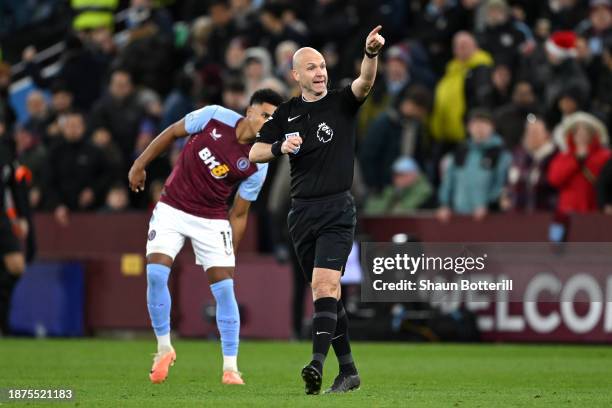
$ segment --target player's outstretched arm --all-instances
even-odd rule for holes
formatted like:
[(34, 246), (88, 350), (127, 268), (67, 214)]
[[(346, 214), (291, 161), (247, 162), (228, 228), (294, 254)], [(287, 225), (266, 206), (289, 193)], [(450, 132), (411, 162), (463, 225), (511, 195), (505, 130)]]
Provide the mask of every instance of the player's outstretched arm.
[(385, 43), (385, 39), (379, 33), (383, 26), (378, 25), (367, 36), (365, 44), (365, 54), (361, 64), (360, 75), (357, 79), (354, 80), (351, 86), (352, 92), (358, 100), (363, 100), (369, 93), (374, 83), (377, 71), (377, 59), (378, 54)]
[(189, 134), (185, 128), (185, 120), (181, 119), (168, 127), (163, 131), (154, 139), (134, 162), (128, 174), (129, 184), (131, 190), (137, 192), (144, 191), (146, 177), (146, 173), (145, 169), (147, 165), (165, 151), (179, 138), (187, 136)]

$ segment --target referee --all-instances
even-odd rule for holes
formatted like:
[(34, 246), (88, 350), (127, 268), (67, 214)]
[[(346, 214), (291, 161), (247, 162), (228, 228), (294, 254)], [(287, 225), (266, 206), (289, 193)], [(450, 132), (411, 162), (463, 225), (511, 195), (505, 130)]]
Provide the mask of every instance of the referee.
[(377, 70), (377, 56), (385, 41), (379, 33), (382, 27), (377, 25), (367, 36), (360, 75), (347, 88), (327, 90), (328, 79), (325, 60), (319, 52), (312, 48), (301, 48), (293, 56), (293, 77), (300, 85), (301, 95), (282, 104), (262, 128), (248, 158), (254, 162), (266, 162), (284, 154), (289, 154), (291, 169), (291, 187), (292, 205), (288, 217), (290, 235), (303, 272), (312, 286), (314, 305), (312, 336), (313, 348), (312, 361), (302, 369), (306, 394), (320, 394), (324, 362), (331, 343), (338, 359), (340, 372), (327, 392), (346, 392), (359, 388), (360, 381), (351, 353), (348, 335), (348, 321), (340, 297), (340, 279), (353, 243), (356, 215), (354, 200), (349, 191), (352, 184), (355, 146), (355, 118), (358, 110), (372, 88)]

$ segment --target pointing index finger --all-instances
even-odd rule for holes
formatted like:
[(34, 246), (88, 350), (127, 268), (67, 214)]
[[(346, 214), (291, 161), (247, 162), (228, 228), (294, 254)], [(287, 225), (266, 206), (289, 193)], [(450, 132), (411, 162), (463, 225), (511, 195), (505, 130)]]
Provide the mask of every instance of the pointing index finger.
[(377, 26), (370, 32), (368, 36), (370, 37), (371, 36), (375, 35), (382, 29), (382, 25), (379, 25)]

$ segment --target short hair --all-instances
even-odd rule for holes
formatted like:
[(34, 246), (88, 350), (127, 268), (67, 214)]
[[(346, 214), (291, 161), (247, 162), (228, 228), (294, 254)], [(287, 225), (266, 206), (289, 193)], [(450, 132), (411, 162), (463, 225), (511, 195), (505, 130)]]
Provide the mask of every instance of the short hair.
[(411, 86), (404, 88), (400, 94), (398, 101), (400, 103), (404, 101), (410, 101), (422, 109), (426, 110), (427, 112), (431, 112), (433, 105), (433, 97), (431, 91), (423, 85), (416, 84)]
[(250, 97), (249, 105), (268, 103), (275, 106), (279, 106), (283, 102), (283, 98), (279, 94), (273, 90), (269, 88), (265, 88), (257, 91)]
[(50, 90), (52, 94), (60, 93), (61, 92), (68, 93), (72, 95), (73, 93), (69, 88), (66, 83), (66, 82), (60, 79), (56, 79), (51, 85)]
[(62, 112), (60, 116), (64, 117), (73, 116), (78, 116), (85, 122), (87, 118), (85, 112), (81, 110), (76, 108), (72, 108), (63, 113)]
[(245, 92), (246, 88), (244, 83), (238, 78), (232, 78), (228, 80), (227, 80), (225, 84), (224, 83), (223, 91), (235, 92), (239, 92), (240, 93)]
[(208, 8), (209, 10), (214, 7), (217, 6), (221, 6), (227, 9), (230, 8), (229, 1), (227, 0), (213, 0), (209, 2)]
[(268, 3), (261, 7), (260, 11), (262, 14), (265, 13), (272, 15), (275, 18), (280, 20), (282, 17), (283, 12), (287, 9), (286, 8), (283, 4), (275, 3)]

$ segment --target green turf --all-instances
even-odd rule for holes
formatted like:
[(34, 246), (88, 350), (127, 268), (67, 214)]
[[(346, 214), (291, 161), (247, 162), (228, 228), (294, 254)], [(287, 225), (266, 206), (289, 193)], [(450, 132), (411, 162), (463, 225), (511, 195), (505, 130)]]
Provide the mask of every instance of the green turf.
[[(305, 343), (265, 342), (245, 341), (241, 343), (240, 366), (248, 385), (228, 387), (220, 385), (219, 343), (203, 341), (176, 341), (177, 363), (172, 369), (168, 380), (162, 385), (150, 385), (147, 376), (154, 344), (150, 341), (72, 340), (15, 340), (0, 339), (0, 387), (34, 388), (69, 387), (75, 390), (75, 401), (52, 404), (57, 407), (71, 406), (90, 407), (162, 407), (193, 406), (220, 407), (255, 406), (386, 407), (608, 407), (612, 406), (612, 348), (600, 346), (455, 345), (355, 343), (353, 347), (362, 378), (362, 388), (348, 395), (304, 396), (299, 372), (309, 355), (309, 345)], [(337, 366), (332, 351), (324, 375), (324, 387), (332, 381)], [(20, 402), (4, 406), (28, 406), (34, 403)]]

